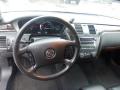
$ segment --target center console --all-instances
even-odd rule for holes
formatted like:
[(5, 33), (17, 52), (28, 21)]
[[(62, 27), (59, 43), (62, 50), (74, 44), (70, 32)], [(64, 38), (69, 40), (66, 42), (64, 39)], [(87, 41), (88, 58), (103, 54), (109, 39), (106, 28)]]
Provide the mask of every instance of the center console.
[(99, 44), (98, 40), (99, 42), (99, 37), (94, 35), (90, 36), (88, 36), (84, 35), (86, 36), (82, 36), (78, 37), (80, 38), (80, 48), (81, 46), (80, 51), (80, 56), (81, 58), (85, 58), (96, 57), (96, 56), (98, 49)]
[(100, 38), (99, 35), (96, 34), (96, 30), (94, 26), (92, 25), (83, 25), (79, 23), (75, 23), (74, 26), (79, 38), (80, 42), (80, 58), (87, 58), (96, 57), (98, 50)]

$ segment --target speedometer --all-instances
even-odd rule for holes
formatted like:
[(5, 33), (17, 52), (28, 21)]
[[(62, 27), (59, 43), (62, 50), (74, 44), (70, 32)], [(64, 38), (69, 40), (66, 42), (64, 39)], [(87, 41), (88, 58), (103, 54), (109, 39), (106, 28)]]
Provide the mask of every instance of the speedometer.
[(40, 31), (41, 29), (43, 33), (46, 34), (51, 34), (53, 32), (54, 28), (54, 27), (51, 22), (46, 22), (41, 24), (40, 25)]

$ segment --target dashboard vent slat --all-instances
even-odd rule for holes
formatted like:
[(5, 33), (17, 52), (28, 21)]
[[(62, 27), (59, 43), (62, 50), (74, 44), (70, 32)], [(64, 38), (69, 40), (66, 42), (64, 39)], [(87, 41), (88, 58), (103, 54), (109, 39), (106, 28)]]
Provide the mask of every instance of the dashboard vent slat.
[(6, 48), (6, 36), (0, 36), (0, 48)]
[(74, 24), (76, 32), (82, 34), (83, 34), (83, 30), (81, 24), (80, 23), (76, 23)]
[(88, 25), (90, 35), (91, 34), (96, 34), (95, 28), (94, 25)]

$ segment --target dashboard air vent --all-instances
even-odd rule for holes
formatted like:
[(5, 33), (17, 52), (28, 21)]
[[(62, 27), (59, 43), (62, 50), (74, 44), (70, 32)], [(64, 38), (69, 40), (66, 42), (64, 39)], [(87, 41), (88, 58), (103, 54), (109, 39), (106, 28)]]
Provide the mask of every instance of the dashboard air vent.
[(88, 25), (90, 35), (91, 34), (96, 34), (95, 28), (94, 25)]
[(81, 25), (82, 24), (78, 23), (73, 24), (75, 25), (75, 29), (77, 33), (83, 34), (83, 30)]
[(6, 48), (6, 36), (0, 36), (0, 48)]

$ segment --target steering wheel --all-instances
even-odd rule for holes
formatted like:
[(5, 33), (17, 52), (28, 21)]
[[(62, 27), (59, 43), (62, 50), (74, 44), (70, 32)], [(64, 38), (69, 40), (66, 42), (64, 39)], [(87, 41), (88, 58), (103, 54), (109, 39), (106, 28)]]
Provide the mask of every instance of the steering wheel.
[[(76, 59), (79, 53), (80, 45), (79, 39), (75, 30), (70, 24), (62, 19), (57, 17), (48, 16), (44, 16), (42, 17), (36, 17), (32, 19), (23, 25), (18, 34), (15, 41), (13, 48), (13, 53), (14, 61), (19, 70), (30, 77), (34, 79), (43, 80), (48, 80), (56, 78), (62, 75), (67, 71), (68, 71), (71, 66), (72, 66)], [(56, 38), (56, 37), (40, 40), (33, 42), (28, 45), (24, 47), (20, 48), (20, 42), (22, 37), (26, 31), (27, 30), (26, 28), (30, 26), (32, 23), (37, 22), (38, 20), (40, 24), (41, 23), (48, 21), (54, 21), (58, 22), (62, 24), (68, 29), (70, 30), (72, 36), (74, 36), (74, 40), (68, 40), (60, 38)], [(35, 72), (43, 66), (52, 65), (58, 63), (56, 64), (60, 63), (65, 64), (65, 68), (64, 68), (58, 72), (54, 73), (55, 74), (45, 75), (41, 75)], [(21, 55), (25, 54), (30, 52), (34, 58), (34, 60), (35, 64), (30, 67), (31, 68), (26, 69), (21, 62)], [(65, 59), (64, 55), (65, 53), (65, 49), (68, 47), (66, 46), (70, 46), (74, 47), (74, 54), (71, 59)]]

